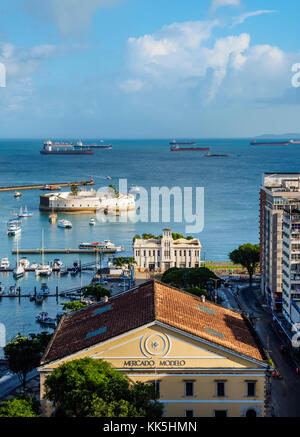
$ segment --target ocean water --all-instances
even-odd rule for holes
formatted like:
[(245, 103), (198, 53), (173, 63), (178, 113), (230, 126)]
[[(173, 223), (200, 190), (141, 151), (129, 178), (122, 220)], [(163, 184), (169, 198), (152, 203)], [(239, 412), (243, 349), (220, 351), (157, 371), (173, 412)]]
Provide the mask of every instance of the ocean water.
[[(119, 179), (127, 179), (129, 184), (140, 185), (148, 190), (152, 187), (204, 187), (205, 196), (204, 211), (204, 230), (193, 235), (202, 242), (202, 259), (221, 261), (228, 260), (228, 253), (239, 245), (247, 242), (259, 243), (259, 191), (263, 172), (299, 172), (300, 145), (278, 146), (249, 146), (249, 139), (196, 140), (199, 144), (211, 146), (211, 153), (230, 154), (229, 158), (204, 158), (205, 152), (170, 152), (169, 140), (109, 140), (113, 145), (113, 150), (95, 150), (94, 156), (44, 156), (39, 153), (44, 140), (27, 140), (0, 140), (0, 186), (39, 183), (59, 183), (69, 181), (94, 179), (96, 189), (113, 183), (118, 187)], [(13, 266), (17, 258), (10, 253), (16, 247), (17, 239), (6, 236), (7, 221), (13, 213), (26, 205), (35, 215), (22, 221), (22, 234), (18, 239), (19, 249), (41, 248), (41, 234), (44, 229), (45, 248), (76, 248), (81, 241), (101, 241), (108, 239), (125, 248), (125, 255), (132, 255), (132, 237), (145, 232), (160, 234), (163, 227), (168, 226), (175, 232), (186, 234), (186, 223), (144, 223), (98, 222), (94, 228), (89, 226), (90, 215), (63, 215), (72, 221), (74, 227), (70, 230), (60, 229), (48, 222), (48, 214), (39, 213), (39, 190), (23, 191), (21, 199), (15, 199), (12, 192), (0, 192), (0, 258), (8, 257)], [(41, 307), (24, 298), (20, 300), (3, 298), (0, 301), (0, 323), (5, 324), (7, 341), (18, 333), (37, 332), (41, 330), (34, 317), (43, 309), (53, 318), (61, 308), (54, 298), (48, 298)], [(81, 276), (61, 278), (54, 275), (48, 280), (49, 289), (54, 292), (56, 285), (62, 290), (88, 284), (92, 274), (83, 272)], [(33, 273), (29, 273), (18, 283), (24, 292), (32, 293), (35, 286), (39, 288), (40, 284)], [(12, 274), (0, 273), (0, 281), (7, 286), (15, 284)], [(69, 267), (79, 255), (61, 255), (61, 260)], [(92, 262), (93, 255), (81, 256), (81, 262)], [(41, 256), (28, 256), (31, 262), (41, 262)], [(45, 255), (46, 261), (53, 261), (56, 255)], [(109, 182), (107, 176), (113, 178)]]

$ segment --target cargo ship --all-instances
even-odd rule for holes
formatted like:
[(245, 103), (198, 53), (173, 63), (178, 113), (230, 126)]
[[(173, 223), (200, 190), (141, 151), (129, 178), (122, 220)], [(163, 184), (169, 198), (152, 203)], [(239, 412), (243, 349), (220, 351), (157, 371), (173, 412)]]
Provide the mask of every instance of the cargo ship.
[(228, 157), (231, 155), (227, 154), (205, 154), (205, 157)]
[(95, 153), (89, 148), (84, 148), (76, 147), (71, 143), (53, 143), (50, 141), (46, 141), (43, 148), (40, 152), (41, 154), (46, 155), (92, 155)]
[(208, 151), (211, 149), (208, 147), (180, 147), (178, 143), (177, 145), (171, 147), (170, 150), (173, 151)]
[[(104, 149), (108, 150), (112, 149), (112, 145), (110, 144), (97, 144), (85, 145), (81, 142), (83, 141), (79, 141), (75, 147), (75, 149), (79, 149), (78, 148), (85, 150), (86, 149)], [(103, 140), (101, 140), (101, 143), (103, 143)]]
[(288, 146), (290, 143), (291, 142), (287, 140), (285, 141), (274, 141), (270, 140), (270, 141), (259, 142), (255, 140), (254, 140), (249, 144), (254, 145), (271, 145)]
[(168, 143), (173, 146), (178, 145), (189, 145), (193, 146), (197, 144), (196, 142), (178, 142), (175, 140), (173, 140)]

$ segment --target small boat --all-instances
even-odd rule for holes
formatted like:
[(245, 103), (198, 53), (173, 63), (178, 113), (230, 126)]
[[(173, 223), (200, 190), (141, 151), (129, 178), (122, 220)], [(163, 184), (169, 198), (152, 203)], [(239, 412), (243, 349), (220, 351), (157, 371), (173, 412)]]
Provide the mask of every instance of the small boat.
[(92, 218), (91, 218), (89, 222), (89, 225), (94, 226), (96, 225), (96, 220)]
[(40, 266), (39, 264), (35, 271), (36, 276), (50, 276), (52, 273), (52, 269), (49, 265), (41, 264)]
[(5, 285), (4, 287), (0, 281), (0, 297), (4, 295), (5, 291)]
[(140, 188), (138, 186), (132, 185), (129, 188), (128, 193), (131, 194), (139, 194), (140, 192)]
[(42, 283), (40, 293), (44, 294), (42, 295), (45, 296), (49, 295), (50, 291), (48, 285), (46, 283)]
[(58, 221), (57, 226), (61, 228), (72, 228), (72, 224), (71, 221), (63, 219), (62, 219)]
[(32, 264), (31, 264), (29, 268), (30, 270), (34, 270), (34, 271), (38, 268), (39, 264), (38, 263), (34, 263)]
[(18, 291), (16, 285), (12, 286), (9, 287), (8, 296), (10, 297), (14, 297), (18, 295)]
[(36, 317), (36, 321), (43, 325), (46, 325), (55, 327), (57, 322), (56, 319), (54, 319), (50, 318), (47, 312), (42, 312), (37, 316)]
[(20, 259), (19, 265), (23, 267), (24, 269), (28, 269), (30, 266), (30, 261), (25, 257), (24, 257)]
[(24, 208), (24, 211), (21, 206), (19, 213), (18, 214), (18, 218), (25, 218), (30, 217), (34, 214), (32, 212), (27, 210), (27, 207)]
[(60, 275), (63, 276), (68, 274), (69, 273), (68, 268), (64, 267), (63, 266), (60, 270)]
[(14, 236), (20, 234), (22, 230), (21, 227), (15, 224), (9, 224), (8, 226), (7, 233), (10, 237), (11, 235)]
[(56, 270), (61, 270), (61, 269), (63, 266), (63, 264), (61, 260), (59, 259), (55, 259), (53, 263), (53, 269)]
[(40, 189), (43, 190), (49, 190), (47, 191), (51, 190), (51, 186), (46, 184), (47, 185), (45, 185)]
[(37, 293), (35, 298), (35, 302), (38, 303), (42, 303), (44, 299), (44, 297), (42, 293)]
[(13, 275), (15, 279), (19, 279), (23, 277), (25, 273), (25, 270), (23, 266), (19, 264), (14, 270), (13, 273)]
[(107, 176), (107, 180), (111, 180), (113, 179), (109, 176)]
[(10, 267), (10, 263), (8, 259), (9, 258), (3, 258), (2, 257), (1, 262), (0, 268), (6, 270), (4, 269), (8, 269)]
[(22, 193), (21, 195), (21, 192), (17, 192), (17, 190), (14, 194), (14, 197), (17, 198), (21, 197)]
[(75, 267), (75, 266), (71, 268), (70, 267), (69, 271), (72, 276), (74, 276), (78, 274), (79, 272), (79, 271), (78, 267)]

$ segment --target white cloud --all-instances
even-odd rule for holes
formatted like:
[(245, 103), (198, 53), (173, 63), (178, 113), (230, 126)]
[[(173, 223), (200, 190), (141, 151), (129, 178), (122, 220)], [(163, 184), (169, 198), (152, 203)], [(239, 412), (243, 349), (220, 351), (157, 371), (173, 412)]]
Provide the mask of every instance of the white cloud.
[(50, 20), (54, 22), (58, 28), (59, 32), (64, 35), (71, 34), (81, 34), (90, 24), (93, 16), (99, 8), (111, 5), (122, 0), (44, 0), (25, 0), (24, 2), (26, 7), (30, 12), (44, 21), (48, 21)]
[(211, 3), (211, 12), (214, 13), (219, 9), (219, 8), (228, 6), (239, 7), (241, 4), (240, 0), (212, 0)]
[(244, 23), (246, 19), (251, 18), (249, 17), (259, 16), (265, 14), (269, 14), (279, 12), (275, 10), (256, 10), (258, 11), (249, 12), (233, 18), (233, 25), (236, 25)]
[(218, 25), (218, 21), (211, 21), (201, 22), (192, 22), (176, 23), (164, 27), (153, 34), (129, 39), (127, 43), (127, 77), (118, 85), (125, 93), (133, 93), (160, 90), (193, 90), (198, 92), (200, 103), (208, 103), (222, 97), (226, 99), (253, 99), (275, 95), (279, 95), (290, 85), (290, 65), (297, 56), (287, 54), (277, 47), (266, 45), (251, 45), (251, 36), (246, 33), (224, 37), (214, 37), (213, 30)]

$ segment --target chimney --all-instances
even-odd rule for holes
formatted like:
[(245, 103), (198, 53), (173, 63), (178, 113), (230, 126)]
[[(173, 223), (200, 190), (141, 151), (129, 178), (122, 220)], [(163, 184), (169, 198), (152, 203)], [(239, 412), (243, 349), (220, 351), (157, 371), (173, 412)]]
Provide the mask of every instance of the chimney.
[(206, 300), (205, 296), (203, 294), (201, 297), (201, 301), (204, 303)]

